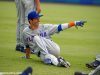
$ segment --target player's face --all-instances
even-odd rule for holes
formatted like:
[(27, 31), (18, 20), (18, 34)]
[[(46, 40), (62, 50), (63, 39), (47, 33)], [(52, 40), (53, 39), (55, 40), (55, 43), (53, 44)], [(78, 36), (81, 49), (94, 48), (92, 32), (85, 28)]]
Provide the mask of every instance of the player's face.
[(40, 22), (39, 18), (34, 19), (30, 20), (30, 26), (32, 30), (38, 29), (39, 23)]

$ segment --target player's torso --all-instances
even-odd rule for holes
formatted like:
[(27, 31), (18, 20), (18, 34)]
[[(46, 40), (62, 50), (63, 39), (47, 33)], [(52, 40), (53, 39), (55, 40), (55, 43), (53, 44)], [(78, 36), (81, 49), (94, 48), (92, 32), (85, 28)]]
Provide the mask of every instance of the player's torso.
[(32, 30), (28, 27), (24, 29), (25, 36), (24, 37), (26, 42), (30, 47), (32, 51), (33, 48), (36, 52), (37, 53), (40, 48), (36, 45), (34, 38), (35, 35), (37, 35), (42, 38), (45, 38), (50, 39), (50, 36), (48, 30), (42, 25), (41, 24), (37, 30)]
[(50, 39), (49, 31), (44, 27), (46, 26), (40, 25), (38, 29), (36, 30), (32, 30), (28, 27), (24, 30), (25, 34), (25, 38), (27, 42), (27, 43), (31, 45), (33, 42), (34, 44), (34, 36), (37, 35), (41, 37), (43, 37), (49, 39)]

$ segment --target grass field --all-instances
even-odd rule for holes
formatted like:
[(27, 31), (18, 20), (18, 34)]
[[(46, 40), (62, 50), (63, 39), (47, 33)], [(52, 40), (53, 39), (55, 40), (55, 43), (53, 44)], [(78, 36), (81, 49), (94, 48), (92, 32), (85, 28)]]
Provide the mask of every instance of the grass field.
[(96, 54), (100, 54), (100, 7), (96, 6), (83, 6), (79, 5), (61, 4), (49, 4), (43, 3), (41, 4), (42, 8), (42, 12), (44, 15), (45, 16), (41, 18), (41, 23), (51, 23), (55, 24), (63, 23), (76, 20), (87, 20), (87, 24), (82, 28), (79, 27), (78, 31), (75, 27), (66, 30), (60, 33), (53, 36), (53, 40), (60, 45), (61, 49), (61, 56), (62, 56), (71, 63), (71, 67), (68, 69), (65, 68), (52, 66), (43, 64), (40, 60), (39, 58), (34, 55), (31, 55), (32, 59), (24, 59), (20, 58), (25, 54), (23, 53), (17, 52), (15, 51), (16, 41), (16, 23), (17, 19), (16, 14), (16, 8), (14, 2), (0, 2), (0, 72), (17, 72), (21, 71), (27, 67), (28, 66), (32, 66), (34, 73), (33, 75), (74, 75), (72, 74), (76, 71), (79, 71), (90, 72), (91, 69), (89, 69), (85, 67), (85, 63), (90, 62), (95, 58)]

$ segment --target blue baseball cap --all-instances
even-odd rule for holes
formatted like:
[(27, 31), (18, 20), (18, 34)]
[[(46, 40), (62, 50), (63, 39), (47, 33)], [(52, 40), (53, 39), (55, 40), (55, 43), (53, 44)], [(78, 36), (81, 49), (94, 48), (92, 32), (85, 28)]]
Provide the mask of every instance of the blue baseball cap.
[(28, 20), (33, 19), (39, 18), (43, 16), (44, 15), (41, 15), (35, 11), (30, 11), (32, 12), (28, 13)]

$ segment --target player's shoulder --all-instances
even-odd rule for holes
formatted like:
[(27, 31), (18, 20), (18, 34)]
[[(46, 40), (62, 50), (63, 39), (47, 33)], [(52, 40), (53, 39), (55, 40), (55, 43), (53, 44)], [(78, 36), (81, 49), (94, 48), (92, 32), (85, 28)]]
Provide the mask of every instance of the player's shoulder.
[(29, 26), (27, 27), (22, 31), (24, 32), (28, 32), (30, 30)]
[(40, 24), (40, 27), (46, 28), (44, 27), (50, 27), (54, 25), (52, 24), (47, 23), (45, 24)]
[(50, 26), (54, 24), (46, 23), (45, 24), (41, 24), (39, 25), (46, 26)]

